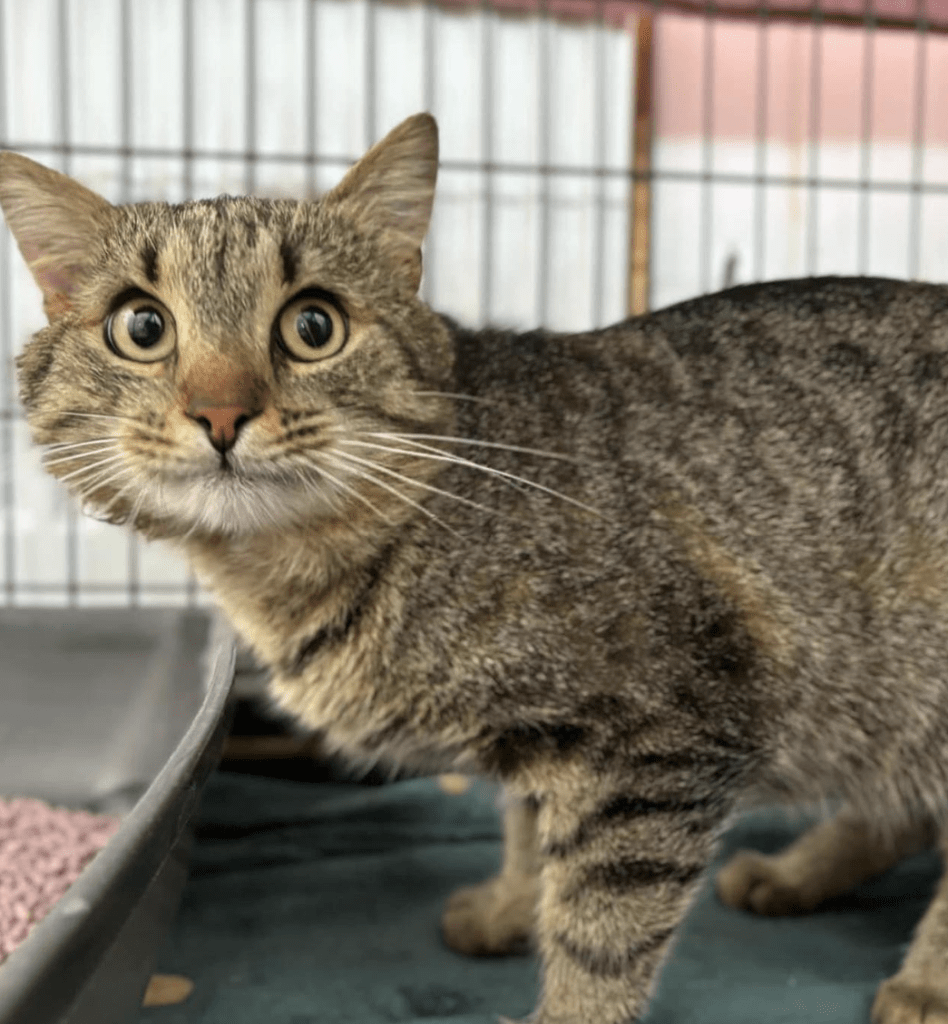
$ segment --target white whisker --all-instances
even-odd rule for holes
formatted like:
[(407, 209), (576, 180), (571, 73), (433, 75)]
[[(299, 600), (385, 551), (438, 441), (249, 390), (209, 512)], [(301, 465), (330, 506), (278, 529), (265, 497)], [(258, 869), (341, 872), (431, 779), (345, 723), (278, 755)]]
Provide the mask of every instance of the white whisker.
[(47, 467), (84, 458), (88, 458), (112, 451), (117, 451), (117, 446), (113, 443), (108, 443), (95, 448), (85, 450), (69, 455), (64, 455), (51, 459), (43, 456), (42, 462), (43, 466)]
[[(416, 509), (433, 521), (461, 539), (461, 535), (452, 527), (431, 511), (388, 484), (362, 469), (357, 471), (359, 476), (382, 488)], [(354, 462), (391, 475), (409, 484), (413, 484), (433, 490), (438, 489), (420, 483), (370, 461), (361, 459), (343, 452), (337, 452), (332, 455), (324, 452), (323, 457), (328, 458), (335, 463), (345, 465), (346, 462)], [(440, 492), (450, 497), (449, 492)]]
[(78, 484), (76, 488), (81, 495), (88, 496), (112, 480), (119, 479), (125, 474), (130, 473), (130, 470), (126, 467), (122, 467), (117, 472), (113, 473), (110, 468), (101, 470), (93, 477)]
[(88, 466), (78, 468), (63, 476), (58, 478), (62, 483), (75, 477), (80, 476), (116, 462), (125, 459), (124, 454), (118, 454), (105, 459), (101, 459)]
[(192, 522), (191, 525), (181, 538), (182, 542), (189, 540), (199, 529), (203, 524), (201, 518), (195, 517)]
[[(368, 436), (388, 436), (420, 449), (418, 452), (378, 446), (380, 450), (387, 450), (404, 454), (415, 455), (420, 458), (429, 458), (477, 469), (487, 474), (496, 476), (505, 481), (522, 485), (536, 489), (571, 504), (600, 518), (606, 518), (598, 510), (558, 491), (524, 477), (475, 462), (412, 439), (412, 435), (391, 435), (369, 434)], [(343, 439), (344, 443), (370, 446), (365, 442), (360, 442), (350, 439)]]
[(335, 486), (345, 493), (349, 494), (361, 502), (375, 514), (389, 525), (394, 526), (393, 520), (380, 510), (354, 487), (343, 480), (335, 476), (318, 463), (314, 461), (313, 463), (316, 467), (318, 472), (323, 475)]
[(80, 495), (84, 498), (88, 498), (97, 491), (114, 481), (120, 479), (131, 471), (126, 467), (124, 467), (117, 472), (111, 475), (107, 475), (103, 478), (100, 477), (93, 481), (88, 481), (78, 488)]
[[(125, 495), (128, 485), (126, 484), (119, 489), (109, 502), (99, 514), (104, 518), (107, 517), (114, 505)], [(140, 502), (143, 498), (143, 494), (140, 494), (139, 499)], [(93, 488), (93, 492), (98, 489), (97, 487)]]
[[(310, 474), (305, 473), (303, 466), (294, 464), (289, 467), (292, 471), (294, 478), (298, 484), (324, 502), (328, 502), (335, 513), (340, 513), (339, 493), (331, 488), (320, 489)], [(321, 471), (320, 476), (324, 476), (329, 480), (329, 474)], [(338, 484), (338, 480), (333, 483)]]
[(481, 447), (491, 449), (496, 449), (539, 456), (580, 465), (584, 465), (586, 461), (571, 455), (526, 447), (447, 435), (434, 435), (421, 433), (401, 434), (378, 432), (363, 432), (366, 436), (379, 437), (392, 440), (414, 441), (419, 440), (436, 441)]
[(427, 491), (441, 495), (490, 515), (502, 515), (502, 513), (464, 497), (442, 489), (423, 481), (414, 479), (373, 461), (362, 459), (354, 455), (337, 450), (334, 454), (342, 458), (364, 465), (398, 479), (410, 485), (415, 486)]
[[(133, 504), (126, 521), (133, 529), (135, 526), (143, 505), (145, 497), (145, 492), (141, 489)], [(118, 494), (124, 493), (125, 488), (124, 486)]]
[(51, 444), (44, 446), (48, 452), (57, 453), (62, 451), (76, 449), (98, 444), (105, 442), (113, 442), (118, 439), (113, 435), (104, 436), (76, 442), (62, 442)]
[[(320, 474), (322, 487), (318, 486), (313, 480), (307, 478), (302, 472), (298, 473), (298, 484), (308, 493), (313, 495), (316, 500), (323, 504), (327, 504), (334, 515), (341, 516), (344, 510), (341, 501), (339, 482), (326, 471), (321, 469)], [(325, 486), (327, 481), (331, 486)]]

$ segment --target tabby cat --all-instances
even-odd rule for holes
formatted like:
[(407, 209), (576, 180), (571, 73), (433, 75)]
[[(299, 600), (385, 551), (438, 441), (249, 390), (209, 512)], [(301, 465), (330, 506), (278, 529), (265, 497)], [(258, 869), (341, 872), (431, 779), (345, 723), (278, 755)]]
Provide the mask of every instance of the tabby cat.
[[(499, 877), (451, 898), (442, 921), (447, 943), (466, 953), (501, 953), (535, 941), (545, 968), (536, 1024), (621, 1024), (639, 1020), (724, 828), (751, 800), (839, 800), (844, 809), (776, 858), (742, 853), (717, 877), (720, 896), (734, 906), (769, 914), (806, 910), (922, 846), (948, 841), (948, 287), (869, 279), (823, 279), (739, 287), (589, 334), (468, 331), (433, 312), (416, 297), (437, 169), (437, 126), (423, 113), (400, 124), (317, 202), (236, 198), (114, 206), (73, 181), (11, 152), (0, 157), (0, 204), (44, 297), (49, 321), (18, 359), (21, 398), (48, 469), (100, 516), (177, 543), (271, 674), (277, 701), (347, 753), (418, 769), (484, 773), (508, 791), (506, 859)], [(883, 1024), (948, 1022), (948, 883), (943, 882), (899, 973), (881, 986), (872, 1014)]]

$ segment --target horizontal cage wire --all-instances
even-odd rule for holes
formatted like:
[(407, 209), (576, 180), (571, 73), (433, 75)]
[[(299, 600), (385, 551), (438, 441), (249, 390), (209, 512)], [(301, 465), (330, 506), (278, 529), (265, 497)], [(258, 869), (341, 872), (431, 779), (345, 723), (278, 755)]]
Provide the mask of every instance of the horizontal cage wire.
[[(406, 115), (429, 109), (440, 121), (441, 163), (434, 217), (426, 245), (423, 297), (463, 323), (584, 330), (737, 282), (833, 272), (948, 280), (948, 0), (851, 0), (693, 3), (688, 0), (447, 0), (440, 4), (368, 0), (0, 0), (0, 148), (16, 150), (80, 179), (114, 202), (187, 199), (228, 192), (306, 198), (330, 188), (354, 159)], [(16, 398), (14, 357), (44, 320), (37, 290), (4, 227), (0, 247), (0, 578), (6, 604), (168, 605), (204, 600), (172, 551), (84, 516), (42, 470)]]

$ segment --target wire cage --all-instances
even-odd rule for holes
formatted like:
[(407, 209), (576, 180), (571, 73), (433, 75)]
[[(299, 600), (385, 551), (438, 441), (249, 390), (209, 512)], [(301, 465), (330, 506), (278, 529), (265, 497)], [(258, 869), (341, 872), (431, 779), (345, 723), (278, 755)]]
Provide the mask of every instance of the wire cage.
[[(464, 323), (582, 330), (736, 282), (832, 272), (948, 280), (948, 0), (800, 0), (643, 3), (625, 0), (138, 0), (0, 0), (0, 144), (69, 173), (116, 202), (201, 197), (225, 192), (304, 197), (332, 186), (349, 163), (406, 115), (427, 108), (440, 119), (442, 160), (434, 218), (426, 246), (423, 296)], [(180, 560), (166, 548), (84, 517), (41, 469), (16, 400), (13, 358), (43, 321), (39, 297), (4, 227), (0, 242), (0, 593), (5, 604), (131, 605), (192, 603), (202, 598)]]

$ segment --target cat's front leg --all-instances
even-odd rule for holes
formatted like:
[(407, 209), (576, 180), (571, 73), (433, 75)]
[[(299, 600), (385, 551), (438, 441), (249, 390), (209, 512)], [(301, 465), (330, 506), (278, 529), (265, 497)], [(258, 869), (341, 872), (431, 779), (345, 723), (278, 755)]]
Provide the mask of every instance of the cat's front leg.
[(534, 1024), (633, 1024), (644, 1014), (660, 969), (714, 851), (717, 828), (724, 815), (707, 802), (685, 793), (660, 797), (634, 787), (599, 785), (580, 796), (569, 786), (544, 793), (538, 812), (538, 831), (542, 863), (536, 934), (543, 961), (543, 989)]
[(504, 837), (504, 856), (502, 870), (498, 875), (478, 885), (463, 888), (454, 893), (449, 900), (442, 919), (444, 941), (455, 951), (469, 955), (501, 955), (525, 952), (528, 948), (534, 925), (539, 869), (536, 830), (536, 806), (534, 801), (515, 797), (505, 792)]
[(881, 985), (873, 1005), (872, 1018), (875, 1024), (948, 1024), (948, 825), (941, 832), (940, 845), (945, 864), (942, 878), (933, 900), (917, 929), (911, 945), (899, 972)]

